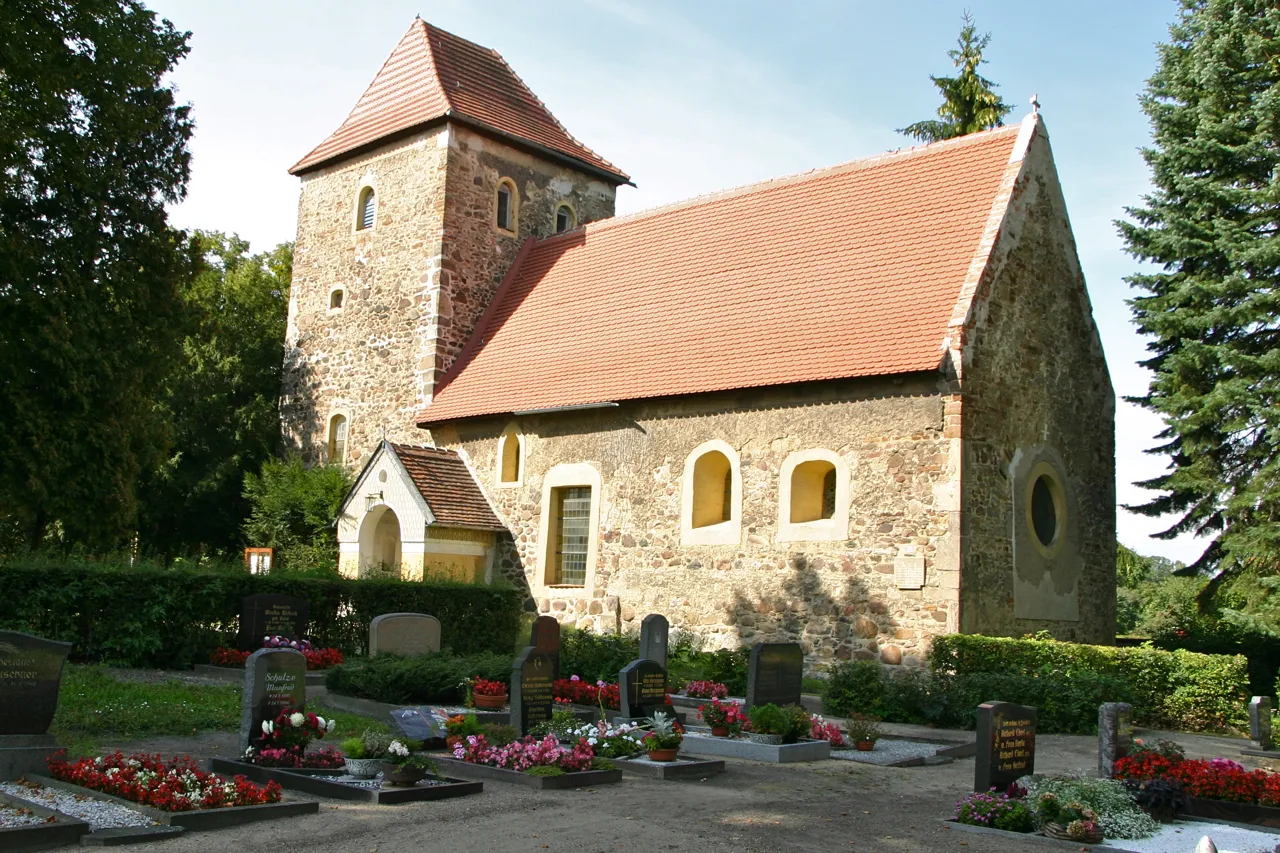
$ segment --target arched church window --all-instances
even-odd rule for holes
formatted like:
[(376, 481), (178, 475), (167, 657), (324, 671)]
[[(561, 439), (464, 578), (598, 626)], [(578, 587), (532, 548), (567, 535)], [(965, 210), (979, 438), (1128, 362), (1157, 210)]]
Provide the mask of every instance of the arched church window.
[(339, 464), (345, 461), (345, 456), (347, 443), (348, 421), (344, 415), (336, 414), (331, 417), (329, 427), (328, 448), (329, 462)]
[(690, 453), (686, 460), (682, 481), (681, 533), (683, 544), (738, 544), (741, 532), (742, 496), (743, 492), (738, 452), (726, 442), (717, 439), (706, 442)]
[(497, 187), (496, 202), (495, 223), (498, 229), (509, 232), (515, 232), (517, 228), (518, 199), (515, 184), (509, 179), (503, 178)]
[(375, 223), (376, 201), (376, 195), (373, 187), (365, 187), (361, 192), (359, 199), (357, 222), (357, 230), (365, 230), (373, 228)]
[(562, 233), (576, 227), (576, 217), (571, 207), (566, 204), (561, 204), (556, 208), (555, 227), (555, 233)]

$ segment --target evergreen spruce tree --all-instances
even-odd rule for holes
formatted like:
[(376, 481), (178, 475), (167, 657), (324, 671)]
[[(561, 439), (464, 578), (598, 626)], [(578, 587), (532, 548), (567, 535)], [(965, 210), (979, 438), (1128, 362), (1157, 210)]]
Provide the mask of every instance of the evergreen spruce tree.
[(1153, 263), (1157, 269), (1128, 277), (1128, 283), (1142, 293), (1129, 301), (1139, 330), (1150, 339), (1145, 366), (1155, 373), (1146, 395), (1131, 400), (1161, 415), (1166, 425), (1151, 453), (1172, 457), (1168, 473), (1138, 484), (1160, 493), (1148, 503), (1129, 508), (1150, 516), (1176, 515), (1178, 520), (1160, 535), (1166, 539), (1189, 531), (1212, 539), (1192, 570), (1222, 566), (1226, 579), (1243, 571), (1274, 574), (1280, 562), (1280, 61), (1280, 11), (1271, 0), (1184, 0), (1140, 104), (1152, 124), (1153, 142), (1144, 152), (1155, 189), (1117, 225), (1132, 256)]
[(978, 74), (978, 67), (984, 63), (982, 53), (990, 41), (990, 33), (977, 37), (973, 18), (966, 12), (963, 18), (963, 25), (958, 41), (959, 49), (947, 52), (960, 73), (955, 77), (929, 77), (943, 96), (944, 101), (937, 111), (940, 120), (927, 120), (912, 124), (897, 131), (925, 142), (935, 142), (1001, 126), (1004, 118), (1012, 109), (993, 92), (995, 84)]

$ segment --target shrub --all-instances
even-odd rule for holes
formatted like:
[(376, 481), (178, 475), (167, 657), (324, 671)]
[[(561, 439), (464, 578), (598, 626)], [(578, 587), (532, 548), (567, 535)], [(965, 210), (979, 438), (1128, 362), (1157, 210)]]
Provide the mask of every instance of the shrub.
[(829, 674), (826, 691), (823, 695), (823, 707), (826, 712), (843, 716), (855, 713), (878, 716), (884, 714), (887, 689), (885, 670), (879, 662), (868, 660), (846, 662), (836, 665)]
[(791, 731), (792, 723), (787, 713), (773, 703), (752, 707), (748, 713), (753, 731), (761, 734), (785, 736)]
[(809, 713), (802, 705), (786, 705), (781, 709), (788, 722), (788, 729), (784, 734), (784, 742), (789, 743), (797, 742), (801, 737), (809, 737), (812, 727), (812, 721)]
[(0, 600), (0, 627), (74, 643), (73, 660), (146, 668), (185, 668), (207, 661), (214, 648), (233, 645), (243, 597), (257, 593), (280, 593), (306, 598), (310, 605), (309, 639), (317, 646), (337, 648), (347, 656), (363, 651), (371, 619), (381, 613), (408, 611), (431, 613), (443, 622), (445, 642), (460, 652), (508, 652), (514, 643), (524, 595), (514, 588), (470, 585), (440, 581), (352, 580), (205, 571), (111, 568), (69, 563), (65, 565), (8, 563), (0, 567), (7, 594)]
[(511, 659), (508, 655), (489, 653), (462, 655), (443, 650), (434, 654), (407, 656), (380, 654), (374, 658), (345, 663), (327, 671), (326, 686), (336, 693), (395, 704), (461, 703), (465, 696), (465, 679), (476, 675), (494, 679), (508, 677), (511, 670)]
[(637, 638), (614, 634), (597, 634), (587, 631), (564, 629), (561, 639), (560, 663), (561, 673), (573, 673), (592, 683), (597, 681), (616, 682), (621, 669), (639, 656), (639, 642)]
[(518, 730), (513, 726), (508, 724), (494, 723), (481, 724), (482, 733), (490, 744), (496, 747), (502, 747), (514, 742), (518, 737)]
[[(1022, 782), (1027, 792), (1026, 798), (1035, 802), (1048, 793), (1054, 795), (1057, 803), (1078, 803), (1095, 811), (1105, 836), (1109, 838), (1139, 839), (1154, 835), (1160, 829), (1155, 821), (1139, 809), (1130, 793), (1122, 783), (1114, 780), (1091, 778), (1072, 775), (1026, 777)], [(1044, 819), (1059, 822), (1051, 812), (1041, 814)]]

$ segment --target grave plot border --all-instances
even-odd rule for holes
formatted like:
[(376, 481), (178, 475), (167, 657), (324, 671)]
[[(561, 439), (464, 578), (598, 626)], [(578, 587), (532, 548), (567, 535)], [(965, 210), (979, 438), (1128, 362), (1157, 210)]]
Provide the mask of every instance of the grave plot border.
[(328, 798), (366, 802), (379, 805), (388, 805), (411, 802), (440, 800), (481, 793), (483, 789), (483, 782), (443, 777), (445, 784), (428, 786), (386, 786), (381, 789), (360, 788), (333, 781), (329, 777), (342, 775), (342, 771), (305, 768), (269, 768), (221, 758), (213, 758), (210, 762), (211, 770), (219, 773), (245, 776), (252, 781), (264, 784), (272, 779), (286, 789)]
[[(1054, 847), (1063, 850), (1071, 850), (1078, 851), (1086, 849), (1104, 850), (1108, 853), (1136, 853), (1126, 848), (1087, 844), (1075, 841), (1058, 840), (1044, 835), (1040, 832), (1024, 833), (960, 823), (954, 819), (946, 818), (939, 821), (951, 829), (975, 834), (993, 836), (1035, 843), (1041, 846)], [(1114, 839), (1119, 843), (1124, 839)]]
[(1189, 817), (1226, 822), (1248, 826), (1280, 830), (1280, 808), (1248, 803), (1234, 802), (1190, 796), (1186, 798), (1187, 809), (1184, 814)]
[[(244, 680), (245, 668), (226, 667), (209, 664), (196, 664), (193, 668), (194, 675), (217, 679), (231, 683), (242, 684)], [(326, 674), (327, 670), (308, 670), (306, 674), (306, 687), (325, 687)]]
[(28, 780), (47, 786), (92, 798), (125, 806), (166, 826), (180, 826), (189, 831), (205, 831), (233, 827), (255, 822), (319, 814), (319, 801), (295, 801), (178, 812), (164, 811), (98, 791), (44, 776), (28, 774)]
[(725, 772), (726, 767), (725, 761), (679, 757), (673, 762), (657, 762), (648, 760), (644, 755), (631, 758), (610, 758), (624, 773), (662, 780), (698, 779)]
[(744, 738), (717, 737), (696, 732), (687, 732), (681, 750), (692, 754), (751, 760), (773, 763), (790, 763), (826, 760), (830, 758), (831, 747), (829, 741), (803, 741), (793, 744), (763, 744)]
[(484, 781), (490, 780), (523, 785), (538, 790), (571, 789), (620, 782), (624, 779), (622, 769), (608, 770), (587, 770), (553, 777), (531, 776), (526, 773), (436, 756), (431, 757), (452, 775)]
[(81, 838), (91, 831), (90, 825), (86, 822), (42, 805), (0, 791), (0, 805), (16, 808), (25, 808), (42, 817), (56, 817), (56, 822), (27, 826), (0, 828), (0, 849), (23, 853), (79, 843)]

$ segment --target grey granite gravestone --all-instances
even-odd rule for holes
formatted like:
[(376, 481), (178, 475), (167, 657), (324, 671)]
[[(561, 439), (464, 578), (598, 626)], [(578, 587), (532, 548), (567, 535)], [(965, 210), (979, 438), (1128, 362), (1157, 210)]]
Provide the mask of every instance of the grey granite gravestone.
[(553, 683), (559, 676), (560, 625), (553, 617), (539, 617), (534, 623), (531, 633), (531, 642), (514, 661), (510, 687), (510, 722), (522, 737), (537, 723), (550, 720), (554, 704)]
[(1249, 703), (1250, 737), (1255, 749), (1263, 751), (1271, 750), (1273, 745), (1272, 739), (1271, 700), (1269, 696), (1253, 696)]
[(306, 697), (306, 657), (297, 651), (292, 649), (260, 649), (249, 656), (245, 664), (244, 686), (242, 692), (242, 720), (240, 730), (240, 748), (241, 754), (251, 746), (259, 746), (263, 737), (262, 724), (263, 720), (273, 720), (285, 710), (305, 711)]
[(978, 705), (974, 791), (984, 792), (994, 788), (1003, 793), (1008, 786), (1022, 776), (1034, 773), (1035, 755), (1035, 739), (1037, 712), (1035, 708), (1011, 703), (994, 701)]
[(775, 704), (781, 706), (799, 704), (801, 700), (804, 656), (802, 648), (796, 643), (761, 643), (754, 644), (750, 652), (746, 701), (747, 708), (765, 704)]
[(632, 718), (651, 716), (654, 710), (666, 709), (667, 685), (667, 669), (655, 661), (641, 659), (630, 662), (619, 674), (620, 704), (620, 715)]
[(243, 651), (252, 651), (261, 648), (265, 636), (283, 636), (295, 641), (306, 637), (309, 620), (309, 602), (305, 599), (293, 596), (272, 594), (258, 594), (245, 597), (242, 603), (238, 641), (238, 648)]
[(56, 739), (47, 733), (57, 707), (63, 666), (73, 645), (14, 631), (0, 631), (0, 780), (15, 779), (30, 772), (46, 772), (46, 759), (58, 749)]
[(1098, 726), (1099, 736), (1099, 754), (1098, 769), (1100, 777), (1108, 779), (1113, 776), (1115, 762), (1119, 759), (1127, 756), (1133, 742), (1132, 706), (1127, 703), (1104, 703), (1099, 708)]
[(369, 657), (384, 652), (408, 655), (417, 655), (439, 652), (441, 643), (441, 623), (435, 616), (417, 613), (390, 613), (377, 616), (371, 621), (369, 636)]
[(640, 649), (638, 659), (654, 661), (666, 670), (668, 663), (668, 653), (669, 623), (665, 616), (658, 614), (650, 614), (642, 620), (640, 635)]

